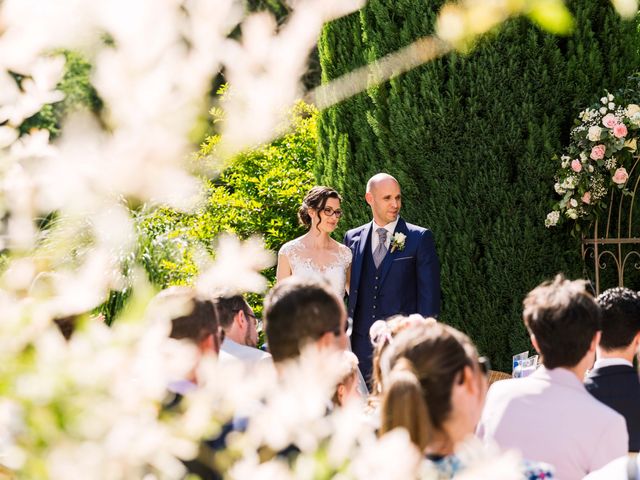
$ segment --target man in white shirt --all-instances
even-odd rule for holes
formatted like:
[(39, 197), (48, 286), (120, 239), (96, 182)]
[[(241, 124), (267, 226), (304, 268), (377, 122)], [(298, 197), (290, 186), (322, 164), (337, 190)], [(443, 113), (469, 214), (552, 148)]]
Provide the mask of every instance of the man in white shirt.
[(220, 349), (219, 356), (219, 362), (240, 361), (249, 364), (253, 364), (264, 361), (271, 362), (271, 355), (257, 348), (258, 335), (257, 330), (258, 319), (251, 308), (241, 295), (229, 297), (224, 297), (216, 299), (216, 308), (220, 323), (224, 331), (225, 337)]
[(481, 439), (497, 443), (500, 447), (518, 449), (526, 459), (548, 463), (556, 467), (556, 477), (565, 480), (578, 479), (627, 453), (628, 437), (624, 417), (594, 398), (586, 391), (582, 382), (586, 371), (593, 363), (600, 335), (600, 310), (594, 299), (586, 290), (584, 281), (570, 281), (559, 275), (551, 282), (545, 282), (529, 293), (524, 302), (523, 318), (534, 347), (541, 354), (543, 366), (529, 377), (495, 382), (489, 390), (477, 432)]

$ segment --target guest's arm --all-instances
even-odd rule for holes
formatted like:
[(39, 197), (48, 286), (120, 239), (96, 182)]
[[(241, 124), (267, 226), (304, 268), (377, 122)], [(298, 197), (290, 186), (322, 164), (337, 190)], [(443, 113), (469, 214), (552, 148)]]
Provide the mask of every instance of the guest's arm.
[(416, 265), (417, 273), (417, 312), (424, 316), (431, 316), (436, 317), (440, 312), (440, 263), (436, 252), (434, 239), (431, 231), (425, 230), (421, 235), (417, 251)]

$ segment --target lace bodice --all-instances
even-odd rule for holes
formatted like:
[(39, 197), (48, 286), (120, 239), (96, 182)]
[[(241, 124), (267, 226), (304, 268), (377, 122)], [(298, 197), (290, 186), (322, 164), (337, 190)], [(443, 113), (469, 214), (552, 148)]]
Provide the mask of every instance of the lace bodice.
[(306, 246), (302, 242), (300, 237), (287, 243), (281, 247), (279, 254), (286, 257), (290, 265), (293, 275), (297, 276), (315, 278), (321, 278), (328, 281), (335, 293), (341, 298), (345, 295), (346, 273), (352, 261), (352, 253), (350, 249), (344, 245), (338, 244), (338, 248), (333, 260), (324, 265), (317, 265), (311, 257)]

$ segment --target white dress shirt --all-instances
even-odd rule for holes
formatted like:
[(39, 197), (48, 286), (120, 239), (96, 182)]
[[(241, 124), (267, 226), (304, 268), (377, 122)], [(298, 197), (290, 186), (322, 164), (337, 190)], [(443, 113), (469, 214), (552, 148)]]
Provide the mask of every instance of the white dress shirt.
[(633, 367), (632, 363), (622, 358), (602, 358), (604, 359), (599, 359), (594, 362), (593, 370), (606, 367), (613, 366), (622, 365), (626, 366)]
[(371, 241), (372, 249), (372, 254), (378, 246), (379, 242), (379, 236), (377, 230), (380, 228), (385, 228), (388, 232), (385, 244), (388, 252), (390, 246), (391, 240), (396, 228), (397, 224), (399, 220), (399, 215), (395, 221), (391, 222), (384, 226), (378, 225), (373, 219), (372, 226), (372, 243)]
[(240, 361), (247, 363), (252, 364), (265, 361), (272, 362), (270, 354), (259, 349), (240, 344), (227, 337), (223, 340), (218, 357), (220, 363)]

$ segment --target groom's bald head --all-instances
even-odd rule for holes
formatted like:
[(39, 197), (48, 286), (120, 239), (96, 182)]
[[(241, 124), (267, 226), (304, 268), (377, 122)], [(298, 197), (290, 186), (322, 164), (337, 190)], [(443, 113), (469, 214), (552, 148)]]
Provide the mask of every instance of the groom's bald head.
[(378, 173), (368, 180), (365, 198), (367, 202), (371, 207), (374, 219), (377, 225), (382, 226), (389, 224), (397, 219), (401, 206), (401, 190), (398, 181), (390, 175), (385, 173)]
[(399, 182), (392, 176), (386, 173), (378, 173), (370, 178), (367, 183), (366, 188), (366, 193), (371, 193), (379, 187), (385, 184), (395, 184), (399, 189)]

